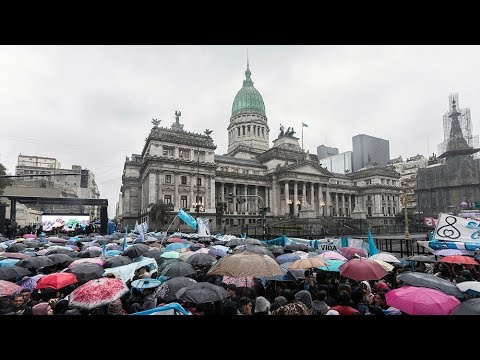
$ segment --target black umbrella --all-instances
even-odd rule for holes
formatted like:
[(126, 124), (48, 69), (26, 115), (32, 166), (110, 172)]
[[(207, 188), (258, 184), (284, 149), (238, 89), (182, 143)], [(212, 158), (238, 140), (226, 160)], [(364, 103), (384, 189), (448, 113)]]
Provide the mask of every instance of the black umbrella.
[(78, 257), (81, 258), (94, 258), (100, 256), (102, 253), (103, 252), (96, 249), (88, 249), (78, 253)]
[(189, 250), (194, 252), (202, 248), (203, 248), (203, 247), (197, 244), (192, 244), (189, 248)]
[(217, 240), (213, 242), (213, 245), (224, 245), (229, 241), (221, 240)]
[(81, 263), (65, 271), (73, 274), (77, 277), (78, 282), (85, 282), (94, 279), (100, 278), (105, 271), (100, 265), (92, 263)]
[(180, 262), (175, 262), (167, 266), (161, 273), (163, 275), (171, 278), (175, 277), (184, 276), (190, 275), (195, 273), (195, 270), (192, 265), (188, 263), (183, 261), (178, 261)]
[(204, 253), (196, 253), (192, 255), (185, 261), (188, 263), (192, 265), (193, 266), (204, 266), (212, 265), (212, 264), (216, 259), (209, 255)]
[(251, 238), (246, 238), (245, 240), (245, 244), (250, 245), (256, 245), (263, 246), (267, 246), (266, 243), (263, 242), (257, 239)]
[(463, 302), (458, 305), (453, 309), (452, 314), (453, 315), (480, 315), (480, 298), (473, 298), (475, 299), (470, 299)]
[[(44, 255), (60, 254), (64, 254), (70, 256), (71, 253), (73, 253), (73, 251), (66, 248), (58, 247), (60, 248), (55, 248), (47, 250)], [(77, 255), (79, 254), (77, 253), (76, 253)]]
[(5, 280), (14, 279), (18, 277), (23, 277), (23, 276), (31, 274), (31, 272), (25, 268), (13, 265), (13, 266), (4, 267), (0, 267), (0, 280)]
[(51, 254), (46, 256), (53, 261), (55, 265), (60, 264), (64, 266), (65, 267), (69, 265), (70, 263), (74, 261), (73, 258), (65, 254), (61, 254), (60, 253), (56, 254)]
[(32, 257), (26, 258), (18, 262), (16, 265), (22, 267), (30, 269), (31, 268), (39, 269), (40, 268), (55, 265), (54, 261), (53, 261), (49, 258), (46, 256), (34, 256), (36, 257)]
[(27, 247), (27, 246), (21, 243), (14, 243), (10, 245), (9, 245), (5, 251), (8, 252), (19, 252), (24, 251)]
[(102, 238), (98, 238), (100, 239), (96, 239), (92, 241), (92, 244), (97, 244), (101, 246), (108, 243), (109, 242), (111, 241), (108, 239)]
[[(152, 258), (157, 260), (160, 259), (163, 252), (162, 250), (153, 248), (146, 252), (143, 256), (145, 257)], [(162, 258), (162, 259), (166, 259), (164, 258)]]
[(243, 239), (239, 238), (234, 238), (230, 240), (225, 244), (225, 246), (230, 247), (241, 245), (244, 245), (245, 243)]
[(451, 282), (443, 279), (437, 276), (431, 274), (419, 272), (415, 272), (407, 271), (408, 272), (403, 272), (397, 276), (397, 280), (399, 280), (409, 285), (413, 286), (422, 287), (426, 287), (438, 290), (448, 295), (452, 295), (462, 300), (465, 296), (464, 293), (460, 291), (460, 289)]
[(103, 265), (103, 268), (111, 268), (130, 264), (133, 262), (129, 257), (125, 256), (118, 255), (110, 258), (105, 261)]
[(210, 303), (211, 302), (222, 301), (228, 297), (228, 293), (223, 287), (219, 286), (206, 282), (201, 282), (199, 283), (192, 284), (186, 287), (182, 288), (176, 292), (176, 298), (180, 301), (187, 301), (196, 304)]
[(42, 245), (40, 241), (29, 239), (24, 241), (23, 240), (23, 244), (28, 247), (37, 249)]
[(271, 245), (266, 248), (271, 251), (275, 256), (278, 256), (284, 254), (284, 250), (282, 246), (275, 245)]
[(235, 248), (234, 253), (240, 253), (244, 251), (246, 251), (262, 255), (266, 255), (271, 257), (275, 259), (275, 257), (272, 252), (265, 247), (264, 246), (254, 245), (240, 245)]
[(411, 256), (406, 259), (407, 260), (411, 261), (424, 262), (438, 262), (435, 259), (424, 255), (414, 255), (416, 256)]
[(143, 255), (149, 251), (150, 249), (151, 248), (147, 245), (143, 244), (137, 244), (130, 246), (123, 251), (122, 255), (127, 256), (131, 258), (136, 258)]
[(161, 257), (157, 261), (157, 263), (159, 267), (158, 269), (158, 273), (160, 273), (169, 265), (173, 263), (180, 262), (184, 262), (180, 258), (168, 259)]
[(193, 278), (183, 277), (177, 277), (169, 279), (160, 285), (156, 292), (156, 297), (162, 301), (171, 302), (176, 300), (176, 292), (182, 288), (190, 285), (197, 282)]

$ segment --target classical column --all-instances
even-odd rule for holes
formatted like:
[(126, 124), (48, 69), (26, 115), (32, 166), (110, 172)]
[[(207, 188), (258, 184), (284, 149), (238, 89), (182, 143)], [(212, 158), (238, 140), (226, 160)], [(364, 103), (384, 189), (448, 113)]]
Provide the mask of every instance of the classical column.
[(236, 213), (236, 204), (237, 198), (235, 197), (236, 195), (236, 184), (234, 184), (232, 185), (233, 197), (234, 195), (233, 204), (233, 212)]
[(311, 184), (310, 189), (310, 204), (313, 210), (314, 208), (315, 210), (314, 203), (314, 186), (313, 182), (309, 183)]
[(187, 204), (188, 207), (191, 208), (194, 201), (196, 201), (194, 197), (194, 188), (193, 190), (194, 182), (194, 178), (190, 173), (190, 198), (188, 203)]
[(275, 177), (272, 181), (272, 191), (271, 202), (272, 206), (271, 207), (271, 211), (272, 211), (274, 216), (277, 216), (279, 212), (278, 209), (279, 206), (280, 208), (280, 199), (278, 199), (278, 207), (277, 204), (277, 198), (278, 194), (277, 189), (277, 183)]
[(294, 181), (294, 200), (293, 205), (294, 203), (294, 215), (297, 216), (298, 214), (298, 207), (297, 203), (298, 199), (298, 182), (296, 181)]
[(347, 198), (346, 205), (348, 206), (345, 206), (345, 217), (349, 216), (352, 210), (350, 200), (350, 194), (345, 194), (343, 195)]
[(319, 182), (318, 187), (318, 195), (317, 193), (318, 199), (318, 216), (324, 216), (325, 212), (325, 202), (323, 208), (321, 205), (323, 201), (324, 203), (323, 196), (323, 191), (322, 186)]
[(340, 193), (341, 198), (342, 202), (341, 200), (342, 212), (342, 216), (344, 217), (346, 216), (345, 201), (345, 193)]
[(222, 181), (221, 186), (221, 194), (220, 201), (223, 203), (225, 201), (224, 196), (225, 189), (224, 188), (224, 184)]
[(326, 215), (327, 216), (331, 216), (330, 206), (331, 204), (331, 198), (329, 190), (329, 187), (327, 183), (326, 188), (325, 199)]
[(306, 187), (306, 183), (307, 182), (303, 181), (302, 194), (302, 199), (301, 204), (302, 202), (302, 209), (303, 207), (303, 206), (307, 204)]
[(339, 214), (339, 201), (338, 192), (335, 192), (335, 215), (338, 216)]
[(244, 204), (244, 211), (247, 215), (249, 206), (248, 206), (250, 198), (248, 196), (247, 198), (248, 192), (248, 185), (246, 184), (245, 183), (244, 188), (245, 201)]
[(285, 213), (288, 214), (289, 214), (289, 206), (288, 202), (289, 198), (289, 185), (288, 180), (285, 180), (285, 187), (284, 191), (285, 199)]
[[(254, 204), (255, 202), (254, 212), (259, 212), (259, 201), (258, 197), (255, 197)], [(254, 188), (255, 192), (253, 193), (258, 196), (258, 185), (255, 185)]]
[(178, 211), (179, 207), (178, 190), (178, 174), (174, 173), (173, 177), (174, 181), (174, 196), (173, 203), (175, 211)]
[(215, 177), (211, 175), (210, 176), (210, 210), (211, 212), (215, 212), (216, 211), (215, 194)]

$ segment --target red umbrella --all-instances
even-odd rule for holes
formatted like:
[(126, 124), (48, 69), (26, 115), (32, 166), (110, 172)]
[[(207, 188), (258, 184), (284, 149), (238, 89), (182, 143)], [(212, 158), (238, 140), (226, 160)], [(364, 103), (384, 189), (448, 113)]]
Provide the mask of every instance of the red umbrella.
[(392, 290), (385, 294), (387, 304), (411, 315), (450, 315), (454, 307), (461, 302), (453, 296), (444, 293), (438, 290), (429, 288), (421, 287), (403, 286), (403, 287)]
[(129, 291), (127, 286), (120, 279), (103, 277), (98, 279), (91, 280), (75, 289), (69, 296), (69, 304), (75, 306), (86, 309), (93, 309), (108, 304), (113, 301), (118, 299)]
[(445, 256), (439, 261), (449, 263), (464, 264), (479, 265), (479, 264), (476, 260), (472, 258), (467, 256), (457, 255), (453, 255), (449, 256)]
[(7, 296), (17, 293), (19, 293), (22, 289), (23, 288), (16, 284), (9, 281), (4, 280), (0, 280), (0, 297)]
[(71, 284), (77, 283), (77, 279), (75, 275), (71, 273), (62, 272), (56, 273), (49, 274), (43, 277), (37, 282), (36, 287), (38, 289), (48, 288), (59, 289)]
[(369, 260), (365, 258), (356, 258), (350, 260), (339, 267), (340, 275), (344, 277), (350, 278), (358, 281), (369, 280), (378, 280), (385, 276), (388, 272), (379, 264), (373, 260)]
[(342, 255), (348, 259), (354, 258), (356, 254), (357, 255), (361, 257), (366, 257), (366, 255), (367, 255), (365, 250), (361, 248), (351, 247), (343, 247), (339, 249), (339, 251)]
[(24, 259), (30, 257), (27, 255), (22, 253), (8, 252), (4, 252), (3, 251), (2, 256), (9, 258), (20, 259)]
[(177, 237), (175, 237), (167, 239), (167, 242), (172, 243), (176, 242), (180, 243), (184, 243), (185, 242), (181, 239)]

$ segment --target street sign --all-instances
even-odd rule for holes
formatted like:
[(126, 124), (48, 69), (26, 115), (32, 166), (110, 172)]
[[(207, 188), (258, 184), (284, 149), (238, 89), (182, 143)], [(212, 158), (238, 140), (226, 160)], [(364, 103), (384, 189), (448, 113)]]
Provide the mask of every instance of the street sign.
[(475, 204), (475, 208), (480, 208), (480, 201), (476, 201)]

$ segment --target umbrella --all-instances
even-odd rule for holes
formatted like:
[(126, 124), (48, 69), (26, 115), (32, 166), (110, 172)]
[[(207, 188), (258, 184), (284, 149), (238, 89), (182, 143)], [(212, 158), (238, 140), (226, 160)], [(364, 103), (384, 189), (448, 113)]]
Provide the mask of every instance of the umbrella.
[(265, 247), (266, 246), (252, 245), (240, 245), (235, 248), (234, 253), (239, 253), (243, 251), (246, 251), (258, 254), (262, 254), (267, 255), (274, 259), (275, 259), (275, 257), (272, 252)]
[(13, 295), (14, 294), (18, 293), (23, 289), (20, 286), (12, 282), (4, 280), (0, 280), (0, 297)]
[(304, 259), (300, 259), (295, 261), (290, 265), (289, 269), (306, 269), (315, 267), (326, 266), (327, 262), (323, 259), (317, 256), (315, 257), (309, 257)]
[(138, 279), (133, 281), (130, 285), (134, 288), (141, 289), (154, 288), (160, 286), (163, 282), (157, 279), (147, 278), (141, 278), (143, 279)]
[(382, 260), (376, 259), (374, 259), (372, 260), (376, 262), (380, 265), (388, 272), (392, 271), (394, 268), (394, 266)]
[(465, 281), (460, 283), (456, 284), (456, 287), (461, 291), (473, 296), (476, 296), (480, 295), (480, 282), (476, 281)]
[(91, 263), (82, 263), (77, 265), (72, 268), (67, 268), (66, 272), (74, 274), (79, 282), (84, 282), (101, 277), (105, 271), (100, 265)]
[(170, 278), (181, 276), (185, 276), (190, 275), (195, 273), (195, 270), (192, 265), (186, 262), (182, 261), (178, 261), (168, 265), (161, 273), (161, 274)]
[(171, 243), (183, 243), (183, 240), (177, 237), (173, 237), (166, 240), (168, 241), (166, 242)]
[(269, 277), (277, 275), (283, 275), (284, 272), (277, 262), (269, 256), (265, 255), (256, 254), (245, 251), (238, 254), (232, 254), (222, 258), (208, 271), (208, 274), (217, 275), (225, 275), (233, 277), (246, 277), (250, 276), (257, 277)]
[[(37, 252), (37, 255), (43, 255), (60, 254), (64, 254), (70, 256), (73, 252), (72, 248), (61, 246), (52, 246), (48, 248), (41, 250)], [(79, 255), (79, 253), (75, 253), (75, 257)]]
[(461, 255), (467, 255), (471, 254), (471, 252), (467, 250), (463, 249), (441, 249), (440, 250), (436, 250), (433, 254), (437, 256), (442, 256)]
[(456, 306), (453, 310), (451, 314), (452, 315), (480, 315), (480, 298), (476, 298), (474, 299), (470, 299), (463, 302)]
[(355, 258), (348, 261), (339, 267), (340, 273), (341, 276), (353, 279), (358, 281), (369, 280), (378, 280), (385, 276), (388, 272), (380, 265), (373, 260), (369, 260), (365, 258)]
[(436, 262), (436, 260), (430, 257), (423, 255), (414, 255), (416, 256), (411, 256), (406, 259), (407, 260), (411, 261), (424, 262)]
[(180, 257), (180, 253), (176, 251), (166, 251), (161, 254), (161, 257), (164, 258), (173, 259), (178, 258)]
[(227, 253), (230, 251), (230, 248), (222, 245), (215, 245), (210, 248), (222, 250), (223, 251)]
[(38, 249), (41, 245), (41, 243), (39, 241), (35, 240), (26, 240), (22, 243), (28, 247)]
[(226, 248), (227, 247), (232, 247), (236, 246), (243, 245), (245, 244), (244, 239), (238, 238), (234, 238), (225, 243)]
[(160, 262), (157, 261), (158, 266), (159, 265), (158, 269), (158, 273), (161, 274), (162, 271), (169, 265), (173, 263), (179, 262), (183, 261), (182, 260), (178, 258), (172, 259), (159, 258), (164, 261)]
[(24, 234), (22, 237), (25, 239), (35, 239), (36, 237), (36, 235), (32, 234)]
[(19, 252), (24, 251), (27, 247), (27, 246), (21, 243), (13, 243), (6, 248), (5, 252)]
[(257, 239), (252, 238), (248, 238), (244, 240), (245, 244), (254, 245), (266, 246), (266, 244), (261, 241)]
[(390, 291), (385, 294), (387, 304), (411, 315), (450, 315), (454, 307), (461, 302), (453, 296), (448, 295), (438, 290), (429, 288), (421, 287), (404, 286)]
[(74, 274), (63, 272), (55, 273), (49, 274), (43, 277), (37, 281), (36, 288), (39, 289), (50, 288), (58, 290), (64, 287), (72, 284), (77, 283), (77, 279)]
[(129, 291), (127, 286), (120, 279), (104, 277), (104, 278), (91, 280), (75, 289), (69, 296), (69, 304), (75, 306), (86, 309), (93, 309), (110, 303), (111, 302), (120, 298)]
[(337, 252), (333, 251), (326, 251), (319, 254), (320, 257), (323, 257), (327, 259), (338, 260), (347, 261), (348, 259), (344, 256)]
[(162, 253), (163, 252), (159, 249), (154, 249), (156, 248), (152, 249), (151, 249), (144, 254), (143, 256), (146, 257), (156, 259), (156, 260), (160, 258)]
[(280, 264), (288, 262), (293, 262), (300, 259), (300, 256), (296, 254), (292, 253), (287, 253), (282, 255), (281, 255), (276, 258), (276, 261)]
[(223, 276), (222, 283), (227, 284), (234, 284), (238, 287), (253, 287), (254, 283), (254, 278), (252, 277), (240, 277), (236, 278), (227, 276)]
[(309, 249), (312, 249), (308, 246), (303, 244), (292, 244), (284, 246), (284, 250), (289, 251), (303, 251), (308, 252)]
[[(178, 258), (181, 259), (183, 261), (187, 261), (188, 258), (197, 253), (193, 251), (188, 250), (190, 251), (188, 251), (181, 253), (180, 257)], [(200, 252), (199, 254), (201, 254)]]
[(53, 261), (55, 265), (60, 264), (64, 266), (65, 267), (72, 263), (73, 262), (73, 258), (65, 254), (63, 254), (57, 253), (59, 254), (55, 254), (47, 255), (47, 257)]
[(206, 253), (211, 256), (212, 256), (216, 259), (220, 257), (223, 257), (229, 255), (224, 251), (219, 249), (213, 248), (209, 248), (208, 252)]
[(161, 300), (166, 302), (170, 302), (176, 300), (176, 292), (182, 288), (190, 285), (197, 282), (194, 279), (186, 277), (180, 276), (182, 277), (177, 277), (169, 279), (162, 283), (156, 292), (156, 297)]
[(173, 251), (182, 252), (187, 250), (189, 246), (189, 244), (179, 243), (172, 243), (168, 245), (167, 245), (164, 250), (167, 251)]
[(2, 256), (8, 258), (20, 259), (24, 259), (29, 258), (29, 256), (25, 254), (21, 253), (14, 253), (8, 252), (4, 252), (3, 251)]
[(19, 262), (21, 260), (17, 259), (12, 259), (7, 258), (0, 260), (0, 268), (3, 267), (7, 267), (12, 266)]
[(276, 256), (284, 254), (284, 250), (282, 246), (276, 245), (271, 245), (266, 248), (268, 249)]
[(339, 252), (348, 259), (351, 259), (355, 257), (355, 255), (357, 255), (361, 257), (366, 257), (367, 255), (366, 251), (365, 250), (361, 248), (351, 247), (343, 247), (339, 249)]
[(211, 256), (207, 254), (198, 253), (200, 254), (194, 254), (185, 261), (193, 266), (206, 266), (213, 265), (211, 264), (217, 260)]
[(68, 268), (72, 268), (79, 265), (79, 264), (83, 264), (87, 263), (92, 264), (96, 264), (100, 266), (103, 266), (104, 262), (99, 258), (83, 258), (75, 260), (68, 265)]
[(389, 263), (387, 262), (394, 263), (400, 263), (400, 260), (392, 254), (385, 252), (380, 252), (382, 253), (375, 254), (370, 256), (369, 259), (374, 260), (379, 260)]
[(122, 255), (127, 256), (131, 258), (136, 258), (143, 255), (149, 251), (150, 249), (148, 245), (142, 244), (135, 244), (131, 246), (130, 246), (124, 250)]
[(479, 265), (479, 264), (476, 260), (471, 257), (459, 255), (450, 255), (452, 256), (447, 256), (443, 257), (440, 261), (442, 262), (459, 264), (474, 265)]
[(98, 250), (94, 248), (89, 248), (86, 250), (82, 251), (78, 253), (78, 257), (81, 258), (94, 258), (99, 256), (102, 254), (102, 250)]
[(277, 275), (272, 277), (266, 278), (262, 278), (264, 279), (272, 281), (292, 282), (297, 281), (297, 279), (290, 271), (286, 271), (284, 275)]
[(298, 280), (299, 279), (303, 279), (305, 278), (304, 273), (305, 275), (305, 270), (303, 269), (291, 269), (288, 267), (294, 263), (292, 262), (285, 262), (287, 263), (283, 263), (280, 265), (283, 271), (287, 271), (291, 273), (293, 277), (294, 277)]
[(36, 288), (37, 283), (39, 279), (45, 276), (44, 274), (38, 274), (31, 277), (24, 277), (20, 282), (19, 280), (16, 284), (22, 287), (23, 288), (33, 290)]
[(118, 255), (108, 259), (103, 263), (103, 268), (111, 268), (130, 264), (133, 262), (129, 257), (125, 256)]
[(405, 271), (397, 276), (397, 280), (405, 283), (412, 286), (432, 288), (441, 291), (446, 294), (454, 296), (461, 299), (465, 297), (463, 293), (451, 282), (443, 279), (437, 276), (431, 274), (419, 272)]
[(3, 280), (15, 279), (19, 277), (22, 277), (26, 275), (29, 275), (31, 272), (25, 268), (13, 265), (14, 266), (5, 267), (1, 267), (0, 270), (0, 279)]
[(325, 271), (336, 272), (340, 272), (339, 267), (345, 263), (346, 262), (342, 260), (332, 259), (326, 259), (327, 265), (325, 266), (318, 267), (318, 269)]
[(37, 256), (35, 257), (31, 257), (24, 259), (17, 263), (17, 266), (25, 267), (26, 268), (34, 268), (36, 269), (44, 267), (49, 266), (55, 265), (54, 261), (49, 258), (46, 256)]
[(211, 302), (222, 301), (228, 297), (228, 293), (223, 287), (219, 286), (206, 282), (202, 282), (198, 283), (195, 283), (181, 289), (176, 292), (176, 298), (180, 301), (187, 301), (196, 304), (210, 303)]

